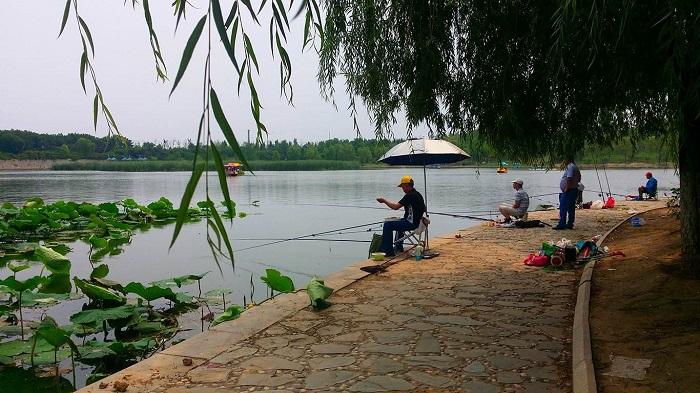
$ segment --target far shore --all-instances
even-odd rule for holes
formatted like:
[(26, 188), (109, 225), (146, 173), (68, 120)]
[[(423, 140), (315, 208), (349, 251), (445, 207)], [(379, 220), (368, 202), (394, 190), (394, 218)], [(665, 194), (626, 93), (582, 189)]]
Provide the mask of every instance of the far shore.
[[(54, 166), (75, 163), (80, 163), (81, 169), (74, 170), (101, 170), (100, 166), (107, 162), (102, 160), (23, 160), (11, 159), (9, 160), (0, 160), (0, 171), (39, 171), (54, 170)], [(191, 166), (191, 161), (153, 161), (138, 161), (145, 165), (139, 165), (137, 170), (126, 166), (133, 161), (109, 161), (112, 171), (166, 171), (162, 165), (156, 163), (186, 163), (185, 167)], [(672, 169), (676, 167), (671, 163), (664, 164), (660, 163), (631, 162), (627, 163), (604, 163), (605, 168), (612, 169), (639, 169), (643, 168), (658, 169)], [(390, 166), (378, 164), (359, 165), (355, 168), (329, 168), (323, 169), (311, 164), (315, 161), (309, 160), (309, 168), (303, 168), (303, 161), (296, 161), (301, 165), (296, 165), (288, 170), (362, 170), (385, 169)], [(480, 164), (470, 163), (466, 165), (445, 165), (440, 168), (478, 168), (486, 170), (490, 168), (497, 168), (497, 163), (488, 163)], [(529, 170), (533, 169), (548, 170), (558, 170), (558, 168), (549, 168), (529, 166), (521, 166), (517, 167), (509, 167), (510, 170)], [(584, 163), (579, 164), (581, 169), (587, 169), (602, 168), (602, 164)], [(183, 171), (176, 165), (169, 170), (176, 171)], [(152, 170), (148, 169), (149, 163), (154, 165)], [(96, 168), (90, 169), (92, 163)], [(124, 164), (124, 169), (119, 167)], [(71, 169), (60, 169), (65, 171)]]

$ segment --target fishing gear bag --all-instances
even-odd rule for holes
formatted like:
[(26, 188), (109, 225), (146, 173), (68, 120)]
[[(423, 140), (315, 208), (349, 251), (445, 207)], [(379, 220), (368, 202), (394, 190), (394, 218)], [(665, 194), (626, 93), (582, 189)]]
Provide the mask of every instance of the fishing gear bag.
[(382, 235), (380, 234), (374, 233), (371, 240), (368, 253), (368, 258), (370, 258), (371, 254), (379, 251), (381, 246), (382, 240)]
[(520, 228), (526, 228), (543, 227), (546, 225), (539, 220), (528, 220), (530, 221), (524, 220), (517, 220), (519, 221), (515, 221), (515, 227)]

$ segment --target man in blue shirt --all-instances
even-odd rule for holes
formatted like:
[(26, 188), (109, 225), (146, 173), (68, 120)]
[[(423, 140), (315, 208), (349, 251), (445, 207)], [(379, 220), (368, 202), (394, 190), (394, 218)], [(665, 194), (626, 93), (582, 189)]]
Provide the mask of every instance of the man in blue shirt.
[(560, 186), (561, 192), (559, 195), (559, 214), (560, 216), (558, 225), (552, 228), (555, 230), (570, 229), (574, 228), (576, 201), (578, 194), (578, 186), (581, 180), (581, 174), (572, 157), (570, 157), (563, 163), (564, 171), (563, 175), (560, 181)]
[(645, 185), (638, 188), (639, 195), (637, 200), (643, 200), (643, 194), (647, 194), (649, 198), (655, 198), (657, 193), (657, 180), (653, 176), (651, 172), (647, 172), (645, 175), (647, 179), (647, 181)]

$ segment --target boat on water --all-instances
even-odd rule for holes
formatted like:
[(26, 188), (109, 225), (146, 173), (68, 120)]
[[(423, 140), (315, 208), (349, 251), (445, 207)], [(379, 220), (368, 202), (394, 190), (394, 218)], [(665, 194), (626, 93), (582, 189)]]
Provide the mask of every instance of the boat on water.
[(501, 174), (502, 173), (508, 173), (508, 169), (505, 167), (501, 167), (497, 168), (497, 173)]
[(224, 165), (224, 167), (225, 171), (228, 176), (235, 176), (242, 175), (245, 173), (241, 164), (237, 162), (231, 162)]

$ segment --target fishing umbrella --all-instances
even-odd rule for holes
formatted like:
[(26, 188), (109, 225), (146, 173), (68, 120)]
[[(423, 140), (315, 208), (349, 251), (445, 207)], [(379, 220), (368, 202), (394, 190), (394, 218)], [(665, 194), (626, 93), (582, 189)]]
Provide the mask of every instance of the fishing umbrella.
[(448, 141), (431, 139), (410, 139), (395, 146), (382, 156), (378, 161), (391, 165), (423, 166), (425, 191), (425, 196), (426, 212), (427, 214), (428, 200), (426, 166), (455, 163), (472, 157), (463, 150)]

